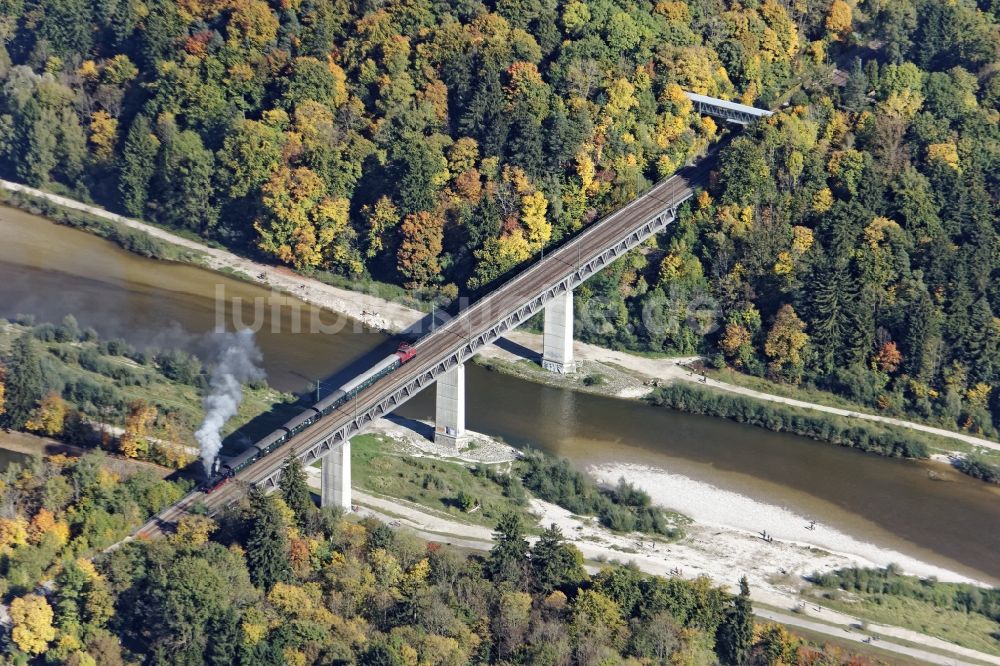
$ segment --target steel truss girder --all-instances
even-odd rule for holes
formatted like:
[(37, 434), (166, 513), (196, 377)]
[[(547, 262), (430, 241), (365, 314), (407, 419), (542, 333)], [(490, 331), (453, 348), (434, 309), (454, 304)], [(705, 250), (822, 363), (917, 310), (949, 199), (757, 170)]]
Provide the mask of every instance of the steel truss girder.
[[(488, 327), (467, 337), (466, 341), (432, 366), (367, 409), (360, 411), (349, 421), (311, 445), (298, 452), (297, 457), (307, 466), (327, 455), (342, 443), (360, 432), (372, 422), (390, 413), (435, 381), (438, 376), (469, 360), (481, 349), (491, 344), (504, 334), (514, 329), (543, 309), (544, 305), (557, 296), (574, 289), (612, 262), (638, 246), (652, 235), (659, 233), (676, 220), (680, 204), (691, 196), (690, 192), (665, 208), (609, 247), (583, 262), (557, 282), (531, 297), (520, 306), (498, 319)], [(280, 468), (257, 480), (255, 484), (269, 490), (276, 488), (282, 472)]]
[(705, 115), (717, 117), (737, 124), (746, 125), (762, 117), (754, 114), (738, 111), (698, 101), (694, 101), (695, 111), (700, 115)]

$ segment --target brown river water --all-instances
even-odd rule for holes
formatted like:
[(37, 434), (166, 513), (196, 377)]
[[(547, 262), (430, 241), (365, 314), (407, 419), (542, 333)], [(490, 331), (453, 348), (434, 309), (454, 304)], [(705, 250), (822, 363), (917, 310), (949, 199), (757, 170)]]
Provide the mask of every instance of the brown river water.
[[(467, 371), (467, 424), (470, 429), (500, 437), (514, 445), (532, 445), (569, 458), (578, 465), (619, 462), (651, 465), (818, 519), (859, 539), (979, 578), (1000, 582), (1000, 491), (937, 465), (885, 459), (830, 445), (724, 421), (674, 412), (635, 401), (618, 400), (537, 385), (470, 365)], [(57, 321), (72, 312), (83, 326), (93, 326), (104, 336), (120, 336), (138, 345), (183, 346), (213, 328), (217, 320), (216, 293), (221, 288), (226, 291), (225, 322), (233, 322), (233, 297), (241, 298), (243, 321), (249, 324), (257, 313), (263, 326), (256, 335), (270, 383), (281, 390), (308, 392), (316, 379), (329, 378), (332, 385), (390, 350), (395, 343), (350, 321), (286, 298), (278, 308), (273, 296), (265, 289), (190, 266), (150, 260), (132, 255), (101, 239), (10, 208), (0, 207), (0, 318), (32, 313), (40, 321)], [(399, 410), (405, 417), (433, 418), (433, 391), (425, 392)], [(326, 324), (341, 327), (338, 333), (292, 333), (297, 318), (304, 323), (317, 316)], [(253, 310), (254, 299), (266, 306)]]

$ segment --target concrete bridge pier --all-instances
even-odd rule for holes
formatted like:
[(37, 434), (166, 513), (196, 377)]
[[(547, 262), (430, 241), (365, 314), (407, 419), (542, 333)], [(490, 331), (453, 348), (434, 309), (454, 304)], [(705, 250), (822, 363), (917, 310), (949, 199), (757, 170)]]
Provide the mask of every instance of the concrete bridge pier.
[(563, 374), (576, 373), (576, 366), (573, 353), (573, 324), (574, 320), (573, 299), (573, 293), (570, 289), (554, 298), (544, 306), (543, 350), (542, 365), (546, 370)]
[(457, 451), (460, 447), (465, 431), (465, 373), (464, 364), (460, 364), (439, 376), (436, 381), (436, 399), (435, 432), (434, 439), (435, 443), (446, 445)]
[(326, 507), (331, 506), (340, 508), (347, 512), (352, 511), (351, 484), (351, 445), (348, 439), (329, 454), (322, 458), (321, 479), (321, 506)]

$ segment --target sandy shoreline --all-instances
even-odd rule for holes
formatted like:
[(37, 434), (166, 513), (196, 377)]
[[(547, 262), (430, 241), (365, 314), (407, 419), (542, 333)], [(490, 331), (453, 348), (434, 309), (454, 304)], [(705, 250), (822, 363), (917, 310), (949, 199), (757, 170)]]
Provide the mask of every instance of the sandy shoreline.
[[(649, 494), (654, 503), (689, 516), (701, 528), (719, 530), (746, 537), (764, 547), (760, 552), (761, 562), (754, 556), (743, 562), (728, 560), (723, 546), (718, 568), (707, 563), (726, 579), (732, 565), (748, 565), (764, 577), (793, 573), (800, 575), (846, 566), (879, 567), (896, 564), (907, 573), (924, 577), (936, 577), (941, 581), (987, 583), (895, 550), (857, 539), (851, 535), (818, 521), (813, 529), (807, 529), (813, 517), (801, 515), (790, 509), (765, 502), (655, 467), (632, 464), (605, 464), (591, 466), (589, 470), (601, 483), (614, 484), (622, 476)], [(765, 530), (775, 541), (766, 543), (759, 534)]]

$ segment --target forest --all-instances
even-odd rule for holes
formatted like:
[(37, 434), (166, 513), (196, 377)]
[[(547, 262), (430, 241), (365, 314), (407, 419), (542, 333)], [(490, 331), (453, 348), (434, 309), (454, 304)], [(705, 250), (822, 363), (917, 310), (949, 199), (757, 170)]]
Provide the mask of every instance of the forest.
[[(313, 274), (394, 283), (436, 300), (478, 293), (526, 261), (700, 156), (730, 129), (694, 112), (684, 90), (780, 109), (774, 117), (739, 132), (719, 158), (716, 176), (670, 232), (606, 270), (577, 293), (578, 329), (582, 338), (621, 348), (708, 356), (741, 371), (779, 381), (815, 385), (875, 409), (993, 436), (1000, 418), (1000, 338), (997, 225), (1000, 77), (996, 2), (924, 0), (494, 0), (361, 2), (300, 0), (3, 0), (0, 31), (0, 175), (100, 204)], [(708, 303), (711, 321), (693, 322)]]
[(271, 665), (344, 664), (381, 665), (498, 663), (511, 664), (688, 664), (737, 663), (874, 664), (833, 647), (813, 646), (777, 625), (754, 622), (746, 585), (735, 596), (702, 579), (660, 578), (623, 565), (607, 565), (592, 576), (582, 567), (582, 556), (553, 525), (530, 545), (517, 514), (505, 515), (497, 524), (493, 551), (473, 557), (369, 520), (357, 523), (312, 503), (301, 466), (290, 462), (279, 493), (267, 495), (254, 491), (216, 520), (193, 512), (181, 520), (174, 535), (155, 541), (135, 540), (103, 552), (142, 521), (186, 492), (186, 486), (98, 452), (75, 459), (58, 456), (11, 465), (0, 477), (0, 593), (11, 617), (0, 636), (1, 663), (120, 666), (125, 664), (216, 665)]

